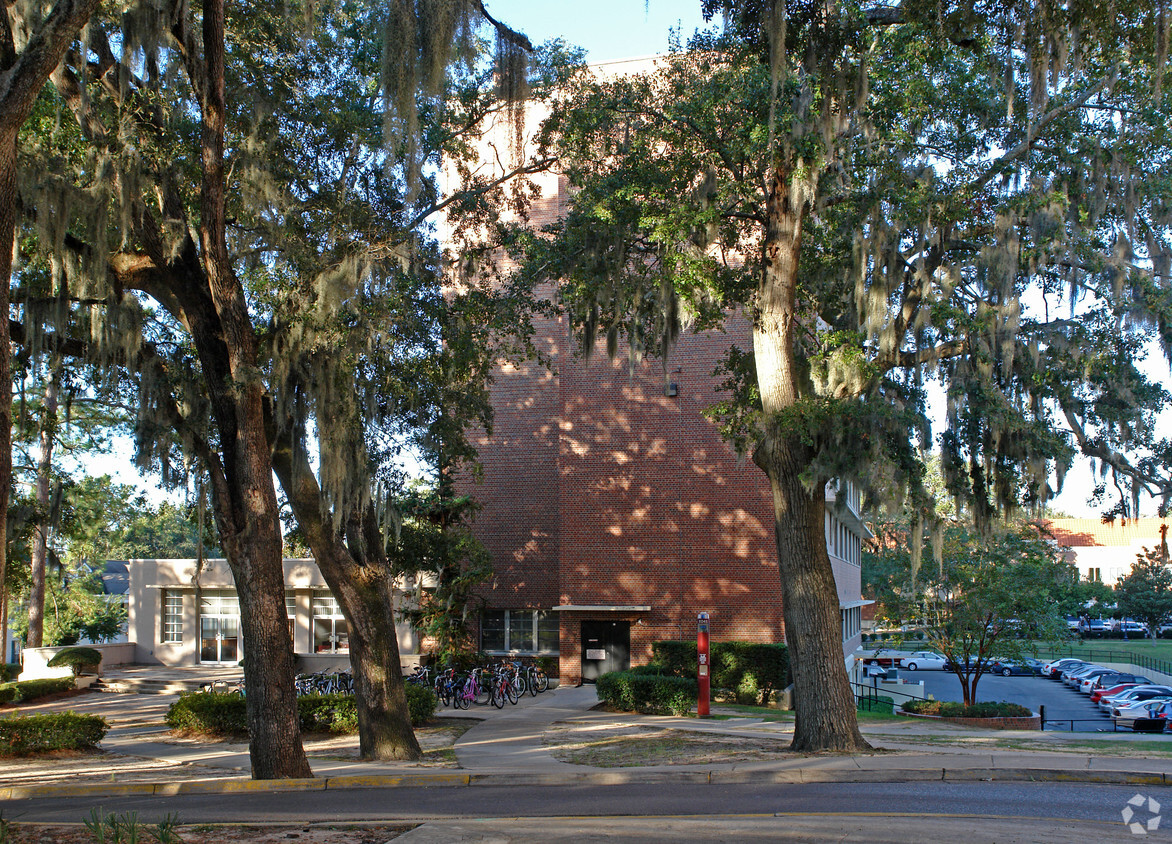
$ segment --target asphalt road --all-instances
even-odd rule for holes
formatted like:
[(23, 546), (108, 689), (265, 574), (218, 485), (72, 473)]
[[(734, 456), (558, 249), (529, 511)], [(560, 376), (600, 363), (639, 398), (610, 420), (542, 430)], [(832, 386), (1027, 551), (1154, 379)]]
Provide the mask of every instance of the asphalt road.
[[(984, 701), (1004, 701), (1022, 704), (1037, 713), (1040, 706), (1044, 706), (1048, 729), (1099, 732), (1113, 732), (1113, 723), (1088, 697), (1058, 681), (1030, 676), (1017, 676), (983, 675), (978, 682), (977, 699)], [(936, 699), (959, 701), (963, 699), (960, 683), (956, 676), (950, 672), (935, 670), (901, 671), (900, 678), (925, 683), (925, 695), (930, 695)], [(1163, 738), (1172, 742), (1172, 733), (1166, 733)]]
[[(270, 793), (12, 801), (0, 807), (5, 818), (22, 822), (79, 822), (99, 803), (104, 812), (137, 812), (141, 822), (154, 823), (169, 813), (177, 813), (184, 823), (261, 823), (292, 824), (407, 821), (429, 824), (406, 837), (405, 842), (451, 840), (517, 840), (522, 827), (548, 830), (526, 840), (588, 840), (613, 834), (623, 840), (666, 840), (669, 826), (692, 823), (695, 840), (729, 840), (735, 826), (749, 839), (804, 829), (802, 840), (821, 840), (832, 833), (844, 840), (921, 840), (930, 835), (938, 840), (1065, 841), (1084, 836), (1096, 841), (1132, 838), (1120, 815), (1137, 792), (1137, 787), (1071, 784), (916, 782), (785, 785), (626, 784), (622, 786), (409, 788)], [(1148, 840), (1172, 839), (1165, 830), (1148, 836)], [(555, 828), (567, 834), (565, 839), (547, 834)], [(1152, 815), (1145, 802), (1142, 818)]]

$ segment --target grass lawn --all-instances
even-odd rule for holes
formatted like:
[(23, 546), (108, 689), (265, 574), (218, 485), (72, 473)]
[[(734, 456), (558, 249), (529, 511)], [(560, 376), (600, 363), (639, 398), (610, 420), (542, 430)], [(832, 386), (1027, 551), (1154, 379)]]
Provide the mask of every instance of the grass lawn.
[(1075, 641), (1056, 647), (1047, 643), (1036, 643), (1040, 655), (1071, 656), (1100, 662), (1119, 661), (1118, 655), (1125, 654), (1166, 661), (1172, 669), (1172, 640), (1166, 639), (1089, 639), (1084, 642)]

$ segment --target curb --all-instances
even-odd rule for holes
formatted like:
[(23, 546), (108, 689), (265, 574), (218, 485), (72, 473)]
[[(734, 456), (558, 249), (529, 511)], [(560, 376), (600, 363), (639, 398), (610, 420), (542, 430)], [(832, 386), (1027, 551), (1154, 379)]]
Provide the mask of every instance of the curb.
[(1097, 772), (1022, 768), (950, 768), (895, 769), (867, 769), (837, 770), (796, 768), (774, 771), (701, 771), (597, 772), (534, 774), (493, 773), (477, 774), (465, 772), (387, 775), (352, 775), (303, 779), (263, 780), (243, 779), (111, 784), (14, 786), (0, 789), (0, 801), (58, 798), (99, 798), (133, 796), (172, 796), (188, 794), (233, 794), (420, 787), (519, 786), (543, 787), (593, 785), (609, 786), (635, 784), (695, 784), (728, 785), (751, 783), (802, 784), (943, 781), (948, 782), (1037, 782), (1172, 786), (1172, 776), (1162, 773)]

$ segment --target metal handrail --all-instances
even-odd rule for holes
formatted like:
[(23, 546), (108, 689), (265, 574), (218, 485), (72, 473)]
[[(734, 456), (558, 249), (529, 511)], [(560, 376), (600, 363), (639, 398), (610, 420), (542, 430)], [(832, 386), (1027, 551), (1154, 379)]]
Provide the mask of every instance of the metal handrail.
[(1172, 662), (1165, 660), (1124, 651), (1081, 651), (1076, 655), (1070, 646), (1053, 646), (1038, 649), (1039, 655), (1045, 654), (1051, 656), (1065, 656), (1083, 658), (1095, 662), (1121, 662), (1136, 665), (1146, 669), (1172, 675)]

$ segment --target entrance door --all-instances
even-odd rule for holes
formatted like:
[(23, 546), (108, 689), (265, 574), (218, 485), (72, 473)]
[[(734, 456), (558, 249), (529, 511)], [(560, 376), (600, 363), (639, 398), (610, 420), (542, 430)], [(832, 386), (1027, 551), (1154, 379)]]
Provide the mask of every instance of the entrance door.
[(585, 620), (581, 621), (582, 656), (582, 682), (595, 682), (600, 675), (612, 671), (627, 670), (630, 666), (630, 623), (626, 621), (606, 621)]
[(235, 663), (238, 659), (239, 621), (237, 616), (213, 616), (203, 615), (201, 619), (201, 662), (210, 663)]

